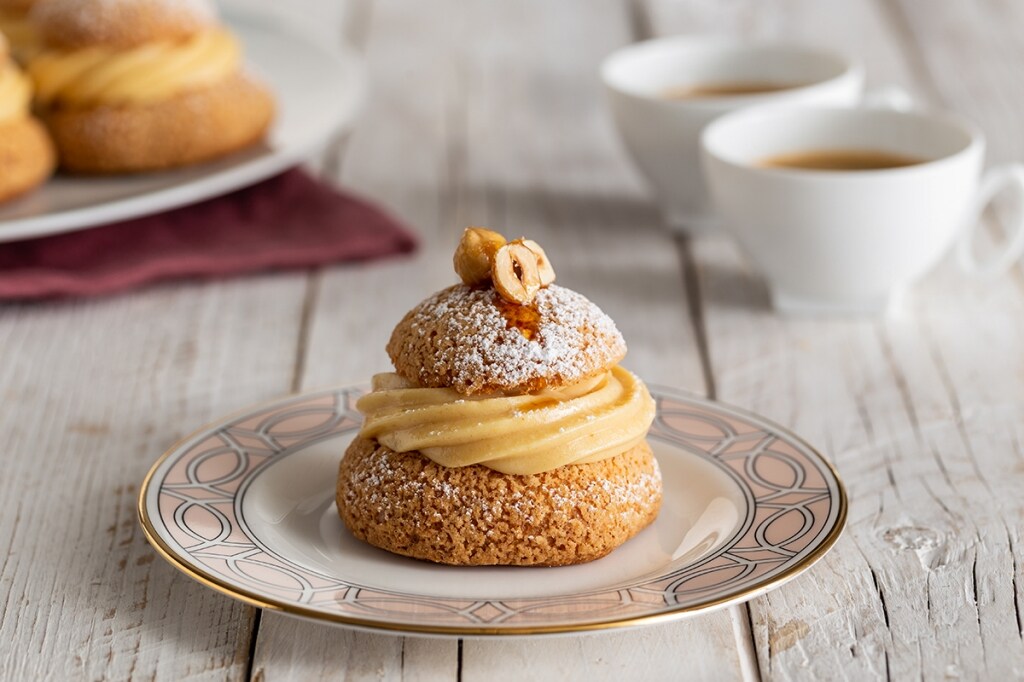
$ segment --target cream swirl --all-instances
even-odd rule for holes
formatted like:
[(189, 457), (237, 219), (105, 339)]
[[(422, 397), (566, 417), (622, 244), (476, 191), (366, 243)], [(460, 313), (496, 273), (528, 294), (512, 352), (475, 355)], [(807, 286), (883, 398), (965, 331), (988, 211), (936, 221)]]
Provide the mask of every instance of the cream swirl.
[(0, 123), (22, 118), (28, 116), (31, 93), (30, 81), (12, 64), (4, 65), (0, 64)]
[(127, 50), (93, 47), (70, 51), (53, 50), (42, 53), (31, 61), (28, 70), (36, 86), (36, 102), (42, 106), (50, 106), (56, 103), (74, 107), (86, 107), (104, 104), (141, 104), (166, 99), (185, 91), (216, 83), (236, 72), (241, 64), (241, 49), (236, 39), (226, 31), (218, 29), (203, 32), (182, 43), (159, 42)]
[(358, 400), (357, 409), (366, 417), (360, 436), (373, 439), (398, 452), (418, 451), (441, 466), (458, 467), (480, 464), (506, 474), (535, 474), (567, 465), (600, 461), (622, 453), (642, 442), (655, 415), (654, 402), (642, 381), (620, 366), (610, 371), (566, 387), (525, 395), (466, 396), (448, 388), (417, 388), (396, 374), (378, 374), (373, 381), (373, 391)]

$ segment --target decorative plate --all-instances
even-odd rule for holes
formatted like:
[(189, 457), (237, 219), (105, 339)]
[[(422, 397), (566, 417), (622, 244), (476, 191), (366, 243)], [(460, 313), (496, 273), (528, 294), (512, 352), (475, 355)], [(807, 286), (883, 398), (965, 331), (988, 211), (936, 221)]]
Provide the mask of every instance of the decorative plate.
[(679, 618), (750, 599), (784, 583), (810, 567), (836, 542), (845, 523), (848, 499), (836, 472), (822, 456), (787, 430), (749, 413), (670, 389), (652, 387), (658, 412), (649, 437), (664, 476), (664, 505), (656, 522), (605, 558), (587, 564), (555, 568), (440, 566), (391, 554), (355, 540), (340, 521), (334, 502), (337, 465), (361, 420), (353, 405), (365, 388), (347, 387), (286, 398), (242, 413), (202, 429), (174, 446), (153, 467), (140, 490), (139, 513), (148, 539), (169, 562), (199, 582), (244, 602), (294, 615), (358, 628), (417, 634), (465, 636), (543, 634), (623, 627)]
[(248, 70), (260, 77), (274, 91), (278, 107), (277, 118), (265, 143), (215, 161), (165, 172), (99, 177), (58, 175), (40, 189), (0, 208), (0, 243), (77, 230), (159, 212), (218, 196), (266, 179), (296, 165), (335, 135), (350, 130), (363, 100), (365, 87), (362, 59), (352, 51), (341, 46), (323, 45), (285, 20), (255, 13), (240, 0), (234, 0), (225, 7), (224, 20), (243, 42)]

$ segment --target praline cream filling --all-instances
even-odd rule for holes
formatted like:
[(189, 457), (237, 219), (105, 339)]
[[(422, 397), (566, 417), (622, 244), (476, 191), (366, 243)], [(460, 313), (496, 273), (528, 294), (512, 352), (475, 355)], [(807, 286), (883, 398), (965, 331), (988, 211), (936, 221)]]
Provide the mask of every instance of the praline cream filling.
[(158, 42), (127, 50), (93, 47), (72, 51), (46, 50), (31, 60), (27, 70), (36, 86), (36, 101), (41, 106), (89, 107), (106, 104), (119, 105), (143, 104), (168, 99), (180, 93), (219, 82), (237, 72), (241, 64), (241, 49), (236, 39), (224, 29), (213, 29), (201, 33), (184, 42)]
[(536, 474), (567, 465), (596, 462), (621, 454), (642, 442), (655, 416), (655, 403), (641, 380), (626, 370), (616, 366), (609, 371), (569, 386), (525, 395), (496, 395), (466, 396), (448, 388), (418, 388), (394, 373), (375, 375), (372, 392), (358, 400), (357, 409), (366, 417), (360, 435), (375, 440), (397, 452), (418, 451), (441, 466), (458, 467), (480, 464), (506, 474)]
[(30, 83), (23, 73), (11, 64), (4, 65), (0, 64), (0, 124), (28, 116), (31, 93)]

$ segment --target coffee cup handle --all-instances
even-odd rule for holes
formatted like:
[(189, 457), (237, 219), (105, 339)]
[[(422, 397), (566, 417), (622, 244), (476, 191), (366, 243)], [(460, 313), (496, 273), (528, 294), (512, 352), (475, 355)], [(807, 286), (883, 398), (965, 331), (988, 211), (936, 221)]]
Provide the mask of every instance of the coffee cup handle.
[(861, 106), (874, 109), (890, 109), (896, 111), (907, 111), (913, 109), (915, 105), (913, 96), (906, 90), (898, 86), (891, 85), (875, 89), (866, 93), (861, 100)]
[[(1024, 165), (1015, 163), (994, 168), (987, 171), (982, 180), (971, 210), (968, 214), (970, 221), (962, 232), (957, 247), (958, 262), (963, 270), (969, 274), (984, 277), (994, 277), (1008, 270), (1020, 257), (1024, 251)], [(994, 198), (1005, 190), (1015, 188), (1019, 198), (1006, 225), (1008, 236), (996, 254), (984, 262), (979, 262), (974, 253), (974, 242), (984, 211)]]

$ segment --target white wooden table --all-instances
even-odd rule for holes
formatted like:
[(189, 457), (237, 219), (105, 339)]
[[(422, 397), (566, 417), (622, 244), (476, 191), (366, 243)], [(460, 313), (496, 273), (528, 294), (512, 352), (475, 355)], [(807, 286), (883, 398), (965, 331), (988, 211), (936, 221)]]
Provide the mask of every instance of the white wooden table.
[[(947, 262), (917, 288), (901, 317), (885, 320), (782, 319), (767, 310), (765, 289), (726, 240), (674, 240), (663, 227), (615, 138), (596, 76), (596, 64), (610, 50), (652, 33), (709, 32), (812, 40), (863, 56), (873, 84), (901, 83), (931, 105), (958, 109), (985, 128), (992, 162), (1024, 157), (1024, 3), (903, 0), (623, 0), (377, 1), (347, 11), (347, 30), (366, 50), (373, 90), (367, 114), (350, 142), (327, 151), (315, 167), (386, 204), (422, 232), (425, 248), (413, 259), (207, 283), (180, 283), (95, 301), (0, 306), (0, 679), (506, 680), (743, 679), (1024, 679), (1024, 279), (1020, 270), (992, 284), (967, 281)], [(745, 406), (795, 429), (833, 458), (848, 484), (852, 505), (848, 531), (832, 553), (806, 575), (744, 606), (672, 624), (619, 633), (537, 640), (454, 642), (356, 633), (260, 612), (205, 589), (156, 559), (134, 518), (137, 486), (154, 458), (178, 437), (221, 414), (289, 392), (364, 377), (388, 366), (383, 347), (393, 325), (419, 298), (453, 281), (449, 254), (466, 224), (483, 224), (541, 240), (558, 266), (560, 282), (586, 293), (615, 318), (630, 344), (629, 366), (642, 375)], [(336, 16), (328, 0), (296, 3), (309, 20)]]

